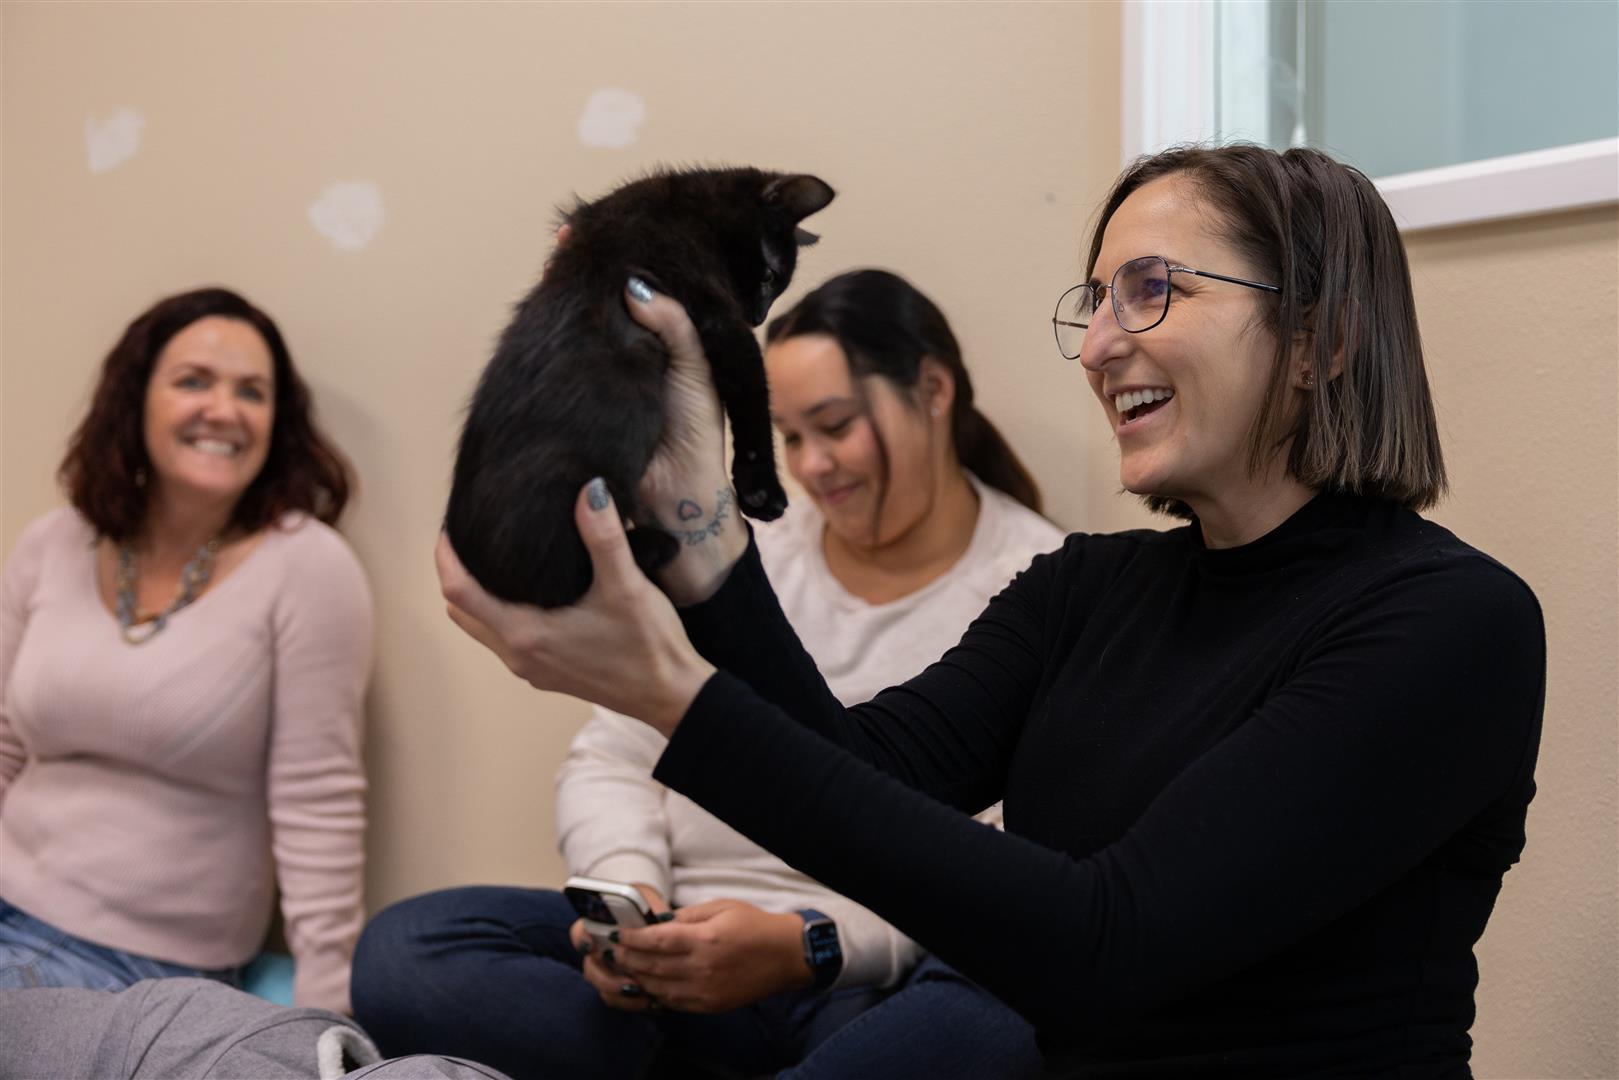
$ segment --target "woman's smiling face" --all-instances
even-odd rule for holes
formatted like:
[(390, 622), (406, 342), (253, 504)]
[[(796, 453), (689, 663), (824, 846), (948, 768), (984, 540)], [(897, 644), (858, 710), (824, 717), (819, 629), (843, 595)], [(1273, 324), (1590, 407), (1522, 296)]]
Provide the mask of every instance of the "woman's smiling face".
[[(1170, 303), (1164, 321), (1146, 332), (1130, 333), (1120, 329), (1107, 296), (1086, 332), (1080, 359), (1120, 446), (1120, 484), (1133, 493), (1177, 499), (1192, 506), (1221, 502), (1230, 493), (1253, 485), (1248, 453), (1259, 408), (1271, 380), (1276, 348), (1259, 325), (1259, 307), (1265, 295), (1240, 285), (1179, 273), (1170, 275)], [(1120, 266), (1147, 255), (1159, 255), (1171, 264), (1251, 279), (1264, 279), (1230, 243), (1216, 235), (1216, 222), (1193, 182), (1182, 176), (1167, 176), (1146, 184), (1126, 198), (1108, 223), (1091, 280), (1106, 286)]]
[[(940, 472), (940, 452), (928, 416), (887, 379), (876, 374), (863, 378), (864, 404), (838, 340), (821, 333), (790, 336), (771, 344), (765, 354), (773, 421), (783, 436), (786, 467), (823, 513), (829, 528), (854, 547), (880, 546), (915, 527), (930, 513)], [(881, 430), (887, 461), (885, 486), (884, 454), (877, 445), (876, 430)]]
[(144, 435), (155, 484), (169, 494), (181, 494), (234, 504), (262, 470), (268, 453), (274, 416), (274, 369), (269, 349), (255, 328), (245, 321), (210, 315), (190, 324), (174, 336), (160, 353), (149, 381), (144, 406)]

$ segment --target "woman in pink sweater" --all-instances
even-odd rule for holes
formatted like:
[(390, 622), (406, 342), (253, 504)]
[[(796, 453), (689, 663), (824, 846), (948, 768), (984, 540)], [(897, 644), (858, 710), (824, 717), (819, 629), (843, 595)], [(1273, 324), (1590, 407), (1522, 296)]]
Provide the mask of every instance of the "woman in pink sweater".
[(273, 321), (235, 293), (212, 287), (164, 299), (132, 323), (106, 359), (88, 414), (73, 436), (60, 475), (71, 503), (33, 523), (16, 542), (0, 585), (0, 987), (67, 986), (118, 989), (144, 978), (201, 974), (234, 983), (265, 937), (277, 888), (296, 968), (296, 1003), (348, 1011), (349, 960), (360, 929), (365, 787), (360, 751), (362, 704), (371, 656), (372, 616), (369, 589), (353, 554), (333, 527), (350, 490), (346, 465), (312, 423), (310, 396)]

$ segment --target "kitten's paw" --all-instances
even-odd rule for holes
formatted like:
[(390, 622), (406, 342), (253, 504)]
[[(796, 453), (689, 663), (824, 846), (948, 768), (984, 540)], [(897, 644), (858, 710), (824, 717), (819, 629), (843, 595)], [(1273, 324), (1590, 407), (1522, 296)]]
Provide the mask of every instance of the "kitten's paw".
[(732, 480), (742, 512), (755, 520), (769, 521), (780, 517), (787, 507), (787, 498), (775, 470), (773, 458), (767, 454), (762, 461), (752, 451), (740, 451), (733, 463)]
[(787, 496), (777, 483), (768, 488), (758, 488), (741, 493), (739, 497), (742, 504), (743, 512), (756, 520), (770, 521), (780, 517), (787, 507)]
[(679, 553), (679, 542), (673, 534), (652, 524), (638, 524), (626, 534), (635, 563), (646, 573), (650, 573), (667, 564)]

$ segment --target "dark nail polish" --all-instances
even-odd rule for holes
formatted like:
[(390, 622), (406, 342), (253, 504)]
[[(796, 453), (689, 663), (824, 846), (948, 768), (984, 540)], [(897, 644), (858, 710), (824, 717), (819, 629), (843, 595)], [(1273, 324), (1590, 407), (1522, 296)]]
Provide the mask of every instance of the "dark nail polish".
[(603, 511), (608, 505), (609, 497), (605, 482), (600, 476), (589, 481), (586, 492), (587, 504), (592, 511)]
[(641, 988), (637, 985), (632, 983), (626, 983), (621, 985), (619, 992), (622, 996), (633, 998), (641, 996), (643, 992)]
[(616, 945), (620, 942), (619, 930), (615, 929), (609, 932), (608, 939)]
[(654, 916), (654, 923), (665, 923), (674, 921), (676, 915), (671, 911), (665, 911)]
[(577, 948), (578, 953), (583, 956), (591, 953), (593, 946), (593, 939), (586, 938)]
[(613, 949), (608, 948), (603, 951), (602, 958), (603, 962), (610, 966), (614, 964), (615, 958), (615, 953)]

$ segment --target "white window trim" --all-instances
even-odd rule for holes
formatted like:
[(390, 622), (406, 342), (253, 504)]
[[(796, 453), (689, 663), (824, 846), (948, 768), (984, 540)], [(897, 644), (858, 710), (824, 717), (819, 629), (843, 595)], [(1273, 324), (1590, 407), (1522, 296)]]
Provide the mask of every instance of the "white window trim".
[(1487, 159), (1385, 177), (1375, 181), (1402, 231), (1444, 227), (1619, 202), (1619, 137)]
[[(1619, 203), (1619, 137), (1470, 162), (1373, 179), (1404, 232), (1586, 207)], [(1217, 77), (1215, 4), (1210, 0), (1125, 0), (1123, 16), (1122, 101), (1122, 144), (1125, 163), (1175, 144), (1215, 140), (1220, 90)]]
[(1125, 163), (1177, 143), (1205, 141), (1211, 137), (1216, 125), (1215, 10), (1211, 0), (1126, 0), (1123, 15), (1122, 98), (1123, 119), (1122, 142)]

